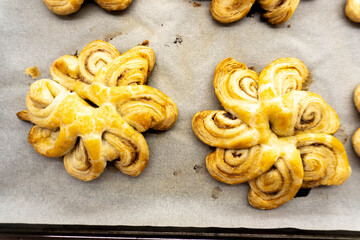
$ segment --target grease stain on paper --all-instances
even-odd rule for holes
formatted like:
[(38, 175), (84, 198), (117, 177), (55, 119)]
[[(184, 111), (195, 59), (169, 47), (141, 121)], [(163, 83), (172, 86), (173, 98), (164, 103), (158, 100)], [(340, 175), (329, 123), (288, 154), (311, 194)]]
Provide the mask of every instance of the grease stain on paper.
[(211, 196), (214, 200), (218, 199), (221, 194), (222, 190), (221, 188), (217, 186), (218, 187), (215, 187), (212, 189)]
[(174, 176), (178, 176), (182, 174), (182, 170), (180, 169), (176, 170), (174, 170), (173, 173)]
[(122, 35), (122, 32), (118, 31), (111, 33), (104, 36), (104, 41), (108, 42), (115, 38), (116, 37)]
[(196, 173), (200, 173), (202, 171), (203, 167), (199, 165), (195, 165), (193, 169), (194, 169)]
[(345, 145), (349, 138), (349, 136), (346, 132), (346, 128), (344, 126), (340, 126), (340, 127), (336, 133), (333, 135), (344, 145)]

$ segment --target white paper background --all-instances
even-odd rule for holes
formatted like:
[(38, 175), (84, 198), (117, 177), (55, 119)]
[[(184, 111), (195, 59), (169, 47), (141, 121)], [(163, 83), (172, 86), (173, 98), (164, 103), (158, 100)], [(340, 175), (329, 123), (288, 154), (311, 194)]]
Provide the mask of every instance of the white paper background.
[[(105, 225), (127, 225), (276, 228), (289, 227), (324, 230), (360, 230), (360, 162), (354, 153), (349, 140), (345, 143), (353, 173), (346, 183), (337, 187), (320, 187), (312, 190), (307, 197), (296, 198), (275, 210), (263, 211), (252, 208), (247, 201), (248, 184), (229, 186), (216, 181), (206, 172), (205, 157), (212, 149), (195, 138), (191, 128), (191, 117), (198, 111), (208, 109), (221, 109), (212, 86), (213, 73), (217, 64), (223, 59), (230, 56), (260, 70), (275, 59), (282, 57), (296, 57), (304, 61), (313, 74), (314, 82), (310, 90), (321, 95), (339, 114), (342, 125), (341, 139), (352, 134), (360, 126), (359, 115), (352, 104), (352, 91), (360, 81), (360, 26), (349, 22), (344, 15), (345, 0), (303, 0), (290, 21), (279, 27), (273, 27), (260, 20), (260, 11), (256, 12), (254, 18), (245, 18), (231, 25), (221, 25), (214, 21), (209, 12), (210, 1), (202, 1), (202, 7), (195, 8), (186, 0), (135, 0), (126, 11), (116, 14), (109, 14), (93, 3), (84, 4), (79, 12), (71, 16), (61, 17), (52, 14), (41, 1), (3, 0), (0, 4), (0, 54), (1, 79), (0, 112), (0, 223), (92, 224)], [(115, 170), (113, 166), (107, 167), (101, 177), (91, 182), (82, 182), (67, 174), (60, 159), (53, 159), (40, 156), (27, 141), (28, 132), (32, 125), (17, 119), (15, 113), (25, 108), (25, 97), (32, 79), (24, 75), (25, 67), (37, 65), (43, 78), (48, 77), (50, 64), (60, 56), (80, 51), (89, 41), (112, 38), (110, 42), (123, 52), (147, 39), (157, 55), (157, 62), (148, 84), (161, 90), (176, 102), (179, 110), (179, 117), (175, 127), (162, 134), (150, 133), (145, 134), (150, 150), (150, 161), (144, 172), (137, 178), (130, 178)], [(180, 44), (174, 44), (176, 35), (180, 35), (184, 41)], [(194, 165), (202, 167), (195, 172)]]

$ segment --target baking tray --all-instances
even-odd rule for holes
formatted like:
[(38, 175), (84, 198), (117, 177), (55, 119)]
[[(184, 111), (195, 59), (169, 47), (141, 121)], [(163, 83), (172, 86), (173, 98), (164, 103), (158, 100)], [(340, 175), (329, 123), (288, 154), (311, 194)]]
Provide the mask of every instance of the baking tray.
[[(290, 21), (276, 28), (262, 20), (260, 10), (254, 11), (247, 17), (233, 24), (223, 25), (214, 21), (209, 12), (210, 1), (201, 1), (201, 7), (194, 7), (191, 1), (175, 0), (135, 0), (127, 10), (120, 13), (108, 13), (92, 2), (85, 3), (79, 12), (70, 16), (60, 17), (53, 14), (39, 1), (6, 0), (0, 2), (0, 19), (3, 24), (1, 31), (1, 55), (0, 64), (2, 72), (0, 104), (1, 111), (0, 122), (1, 155), (0, 180), (0, 222), (4, 232), (10, 225), (26, 231), (33, 226), (39, 233), (45, 224), (61, 233), (62, 226), (93, 226), (114, 228), (132, 226), (157, 228), (170, 227), (186, 233), (188, 227), (200, 232), (210, 228), (235, 230), (240, 229), (262, 229), (268, 231), (283, 229), (298, 229), (297, 231), (345, 232), (357, 233), (360, 229), (358, 218), (360, 214), (360, 194), (357, 187), (360, 180), (360, 167), (359, 158), (355, 156), (349, 138), (359, 126), (359, 115), (352, 104), (352, 92), (359, 82), (360, 68), (360, 27), (346, 19), (344, 12), (345, 1), (303, 0)], [(212, 80), (216, 65), (222, 60), (230, 56), (260, 71), (269, 63), (280, 57), (297, 57), (306, 63), (315, 80), (309, 89), (322, 96), (338, 113), (342, 125), (337, 136), (345, 144), (352, 169), (352, 176), (341, 186), (316, 188), (274, 210), (263, 211), (252, 208), (247, 201), (248, 184), (231, 186), (214, 181), (205, 169), (205, 157), (212, 150), (196, 138), (191, 129), (191, 117), (198, 111), (209, 109), (222, 109), (213, 91)], [(150, 149), (150, 161), (144, 172), (136, 179), (120, 174), (110, 163), (99, 179), (86, 183), (67, 175), (61, 159), (52, 159), (40, 156), (27, 142), (27, 135), (32, 125), (16, 119), (16, 112), (25, 109), (25, 97), (32, 80), (23, 73), (28, 66), (38, 65), (42, 78), (48, 78), (51, 63), (61, 55), (74, 54), (95, 39), (107, 40), (123, 52), (148, 39), (156, 54), (157, 62), (147, 84), (162, 91), (175, 101), (179, 110), (179, 117), (175, 127), (163, 133), (151, 132), (144, 134)]]

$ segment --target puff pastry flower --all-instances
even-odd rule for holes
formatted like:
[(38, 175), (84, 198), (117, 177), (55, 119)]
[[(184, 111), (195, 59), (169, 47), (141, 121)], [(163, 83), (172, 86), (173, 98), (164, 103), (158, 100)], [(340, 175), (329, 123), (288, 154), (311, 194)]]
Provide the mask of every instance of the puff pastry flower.
[[(256, 0), (212, 0), (210, 6), (210, 10), (213, 17), (218, 21), (222, 23), (229, 23), (234, 22), (242, 18), (247, 15), (255, 1)], [(272, 24), (279, 25), (285, 22), (290, 19), (298, 5), (301, 0), (257, 0), (260, 6), (266, 11), (263, 16)]]
[[(49, 10), (58, 15), (68, 15), (77, 12), (80, 8), (84, 1), (85, 0), (43, 0), (43, 1), (48, 8)], [(95, 1), (99, 6), (108, 11), (111, 11), (124, 10), (131, 4), (132, 0), (95, 0)]]
[(351, 171), (344, 147), (339, 140), (332, 136), (338, 129), (340, 125), (336, 112), (317, 94), (301, 90), (309, 72), (303, 62), (294, 58), (281, 58), (273, 62), (264, 69), (260, 75), (230, 57), (219, 63), (215, 71), (213, 84), (218, 98), (225, 110), (208, 110), (199, 112), (194, 115), (192, 122), (193, 131), (200, 140), (217, 149), (206, 156), (206, 165), (209, 172), (216, 180), (229, 184), (236, 184), (249, 182), (250, 187), (248, 198), (251, 205), (261, 209), (271, 209), (276, 208), (293, 198), (300, 188), (311, 188), (321, 185), (341, 185), (350, 175)]
[(141, 173), (147, 164), (149, 157), (149, 151), (147, 143), (141, 133), (149, 129), (166, 130), (173, 126), (177, 118), (177, 108), (174, 102), (162, 92), (149, 86), (143, 85), (151, 72), (155, 62), (155, 54), (151, 48), (143, 46), (137, 46), (122, 54), (113, 46), (109, 43), (98, 40), (89, 44), (83, 49), (78, 57), (67, 55), (61, 57), (52, 64), (50, 71), (53, 80), (45, 79), (34, 82), (31, 86), (26, 98), (27, 109), (16, 114), (22, 120), (29, 121), (35, 124), (30, 131), (28, 139), (37, 152), (45, 156), (52, 157), (64, 156), (63, 160), (66, 169), (69, 174), (81, 180), (88, 181), (99, 177), (105, 168), (108, 161), (113, 161), (115, 166), (122, 172), (131, 176), (136, 176)]
[(360, 0), (348, 0), (345, 9), (345, 13), (346, 15), (351, 21), (355, 22), (360, 23)]

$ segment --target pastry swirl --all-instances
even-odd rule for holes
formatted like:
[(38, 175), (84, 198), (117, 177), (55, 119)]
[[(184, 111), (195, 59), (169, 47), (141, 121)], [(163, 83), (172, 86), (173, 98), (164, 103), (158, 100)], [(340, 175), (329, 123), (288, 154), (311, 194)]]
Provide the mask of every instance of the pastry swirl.
[(256, 139), (260, 137), (259, 131), (249, 126), (244, 122), (238, 118), (233, 116), (225, 111), (213, 111), (210, 110), (206, 111), (202, 111), (195, 114), (192, 121), (192, 126), (195, 134), (200, 140), (209, 145), (213, 147), (226, 148), (247, 148), (256, 144), (257, 144)]
[[(80, 8), (84, 1), (85, 0), (43, 0), (43, 1), (50, 11), (51, 11), (56, 14), (61, 15), (68, 15), (77, 12)], [(113, 11), (124, 10), (131, 4), (132, 0), (95, 0), (95, 1), (99, 6), (108, 11)]]
[(282, 143), (282, 147), (285, 154), (278, 158), (273, 166), (270, 170), (249, 182), (250, 187), (248, 196), (249, 202), (252, 206), (261, 209), (274, 209), (291, 200), (296, 195), (302, 184), (304, 174), (300, 156), (297, 150), (293, 144), (288, 144), (289, 139), (279, 139)]
[(94, 80), (96, 82), (100, 82), (105, 85), (110, 87), (115, 86), (130, 85), (134, 84), (138, 85), (142, 85), (146, 83), (147, 79), (151, 72), (155, 63), (155, 55), (152, 49), (142, 46), (138, 46), (126, 52), (122, 55), (118, 57), (108, 64), (97, 73)]
[(261, 82), (259, 88), (259, 98), (263, 101), (270, 100), (276, 97), (284, 95), (293, 91), (298, 91), (302, 90), (303, 83), (304, 83), (308, 74), (308, 71), (305, 65), (301, 60), (294, 58), (281, 58), (274, 61), (265, 68), (263, 70), (260, 75)]
[(306, 134), (302, 134), (296, 135), (297, 147), (300, 151), (301, 156), (304, 168), (304, 177), (302, 187), (305, 188), (312, 188), (321, 185), (341, 185), (350, 176), (351, 172), (344, 146), (342, 145), (340, 141), (331, 135), (319, 133), (310, 133)]
[(61, 15), (68, 15), (77, 12), (80, 8), (84, 1), (85, 0), (43, 0), (43, 1), (50, 11), (56, 14)]
[(99, 40), (97, 40), (90, 43), (80, 52), (78, 60), (79, 60), (79, 66), (80, 76), (82, 80), (87, 83), (93, 82), (94, 77), (101, 68), (105, 66), (119, 56), (121, 56), (119, 52), (114, 46), (107, 42)]
[[(210, 6), (210, 10), (213, 18), (219, 22), (224, 23), (231, 23), (236, 21), (246, 16), (255, 2), (255, 0), (212, 0)], [(290, 19), (299, 4), (300, 0), (258, 0), (259, 5), (265, 10), (267, 11), (263, 16), (268, 19), (269, 23), (276, 25), (280, 25)]]
[[(111, 60), (111, 56), (101, 54), (108, 51), (97, 51), (96, 49), (104, 49), (104, 42), (100, 41), (93, 41), (82, 53), (92, 61), (97, 61), (102, 65), (109, 61), (99, 72), (97, 63), (93, 64), (94, 68), (92, 74), (96, 74), (93, 79), (86, 79), (81, 71), (81, 56), (77, 57), (66, 55), (56, 60), (52, 65), (50, 71), (55, 81), (45, 79), (34, 82), (31, 86), (25, 102), (28, 109), (17, 114), (20, 119), (36, 124), (29, 133), (29, 141), (40, 154), (50, 157), (57, 157), (64, 156), (64, 165), (69, 174), (83, 181), (87, 181), (97, 178), (103, 171), (106, 166), (107, 161), (113, 161), (115, 166), (122, 172), (131, 176), (136, 176), (141, 173), (147, 164), (149, 156), (149, 151), (146, 141), (140, 132), (150, 129), (165, 130), (173, 126), (177, 118), (177, 108), (174, 102), (162, 92), (151, 87), (135, 84), (143, 84), (155, 63), (155, 56), (152, 50), (137, 47), (123, 56), (130, 61), (115, 62), (117, 67), (123, 70), (123, 64), (130, 73), (135, 74), (140, 71), (137, 64), (127, 64), (140, 59), (144, 62), (144, 81), (133, 84), (129, 82), (118, 84), (114, 84), (106, 79), (100, 79), (103, 70), (108, 69), (108, 65), (113, 66), (110, 61), (116, 61), (119, 57)], [(99, 56), (92, 56), (86, 51), (91, 48), (91, 52), (101, 52)], [(105, 45), (115, 53), (119, 52), (111, 45), (107, 43)], [(92, 105), (85, 101), (90, 101)]]
[(230, 23), (238, 20), (244, 17), (250, 10), (255, 1), (256, 0), (212, 0), (212, 1), (210, 5), (210, 10), (212, 15), (218, 22), (225, 23)]
[(263, 9), (267, 11), (263, 16), (272, 24), (277, 25), (279, 25), (289, 20), (293, 14), (297, 7), (300, 1), (301, 0), (258, 0), (258, 2)]
[(340, 126), (339, 119), (336, 112), (317, 94), (302, 89), (306, 82), (308, 71), (304, 63), (296, 58), (281, 58), (271, 63), (258, 75), (253, 71), (248, 69), (245, 64), (238, 62), (231, 58), (227, 58), (219, 63), (214, 74), (214, 87), (216, 95), (226, 111), (216, 110), (201, 111), (195, 114), (192, 121), (193, 131), (200, 140), (217, 149), (206, 157), (206, 165), (209, 172), (216, 180), (229, 184), (237, 184), (249, 181), (250, 187), (248, 199), (251, 205), (261, 209), (272, 209), (280, 206), (294, 197), (300, 187), (315, 187), (319, 185), (340, 185), (350, 176), (351, 171), (344, 147), (337, 139), (329, 134), (334, 134)]
[[(295, 91), (281, 97), (276, 106), (279, 110), (279, 112), (273, 112), (269, 114), (269, 120), (271, 125), (271, 129), (279, 136), (289, 136), (300, 133), (309, 132), (321, 132), (330, 134), (334, 134), (340, 127), (340, 121), (334, 109), (329, 105), (318, 95), (311, 92), (299, 91)], [(272, 105), (269, 109), (275, 109)]]
[(132, 0), (95, 0), (95, 1), (99, 6), (108, 11), (113, 11), (124, 10), (131, 4)]
[(275, 147), (277, 139), (273, 136), (268, 143), (255, 145), (249, 148), (228, 149), (218, 148), (206, 157), (206, 165), (209, 172), (216, 180), (229, 184), (237, 184), (245, 182), (255, 178), (268, 170), (275, 162), (278, 156), (278, 152)]
[(352, 21), (355, 22), (360, 23), (360, 1), (358, 0), (348, 0), (345, 9), (345, 13), (348, 18)]

